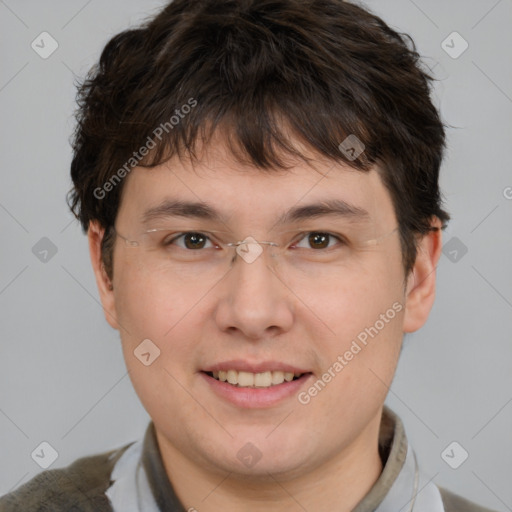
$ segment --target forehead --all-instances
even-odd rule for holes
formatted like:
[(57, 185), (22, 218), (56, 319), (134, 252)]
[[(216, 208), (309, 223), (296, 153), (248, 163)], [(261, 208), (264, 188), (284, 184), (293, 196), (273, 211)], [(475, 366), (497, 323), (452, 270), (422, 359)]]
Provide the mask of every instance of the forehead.
[(223, 222), (244, 223), (250, 225), (263, 222), (273, 226), (277, 222), (286, 224), (333, 213), (355, 222), (369, 222), (386, 225), (393, 225), (395, 221), (394, 210), (390, 196), (383, 184), (377, 169), (359, 171), (339, 162), (316, 160), (309, 165), (301, 161), (287, 169), (263, 170), (244, 165), (222, 152), (211, 152), (200, 161), (183, 160), (175, 157), (154, 168), (135, 167), (128, 176), (124, 184), (118, 218), (141, 224), (154, 218), (170, 215)]

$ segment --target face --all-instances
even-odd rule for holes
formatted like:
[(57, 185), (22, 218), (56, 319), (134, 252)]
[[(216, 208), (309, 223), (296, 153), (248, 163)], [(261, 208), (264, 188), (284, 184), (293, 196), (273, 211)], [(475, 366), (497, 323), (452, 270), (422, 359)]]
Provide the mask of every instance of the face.
[[(247, 475), (279, 474), (284, 477), (302, 474), (352, 450), (371, 430), (375, 434), (383, 403), (397, 363), (404, 329), (414, 330), (419, 317), (406, 304), (415, 285), (405, 287), (396, 217), (391, 199), (376, 170), (364, 174), (337, 163), (317, 161), (314, 168), (299, 162), (292, 170), (267, 173), (243, 166), (218, 148), (197, 164), (173, 159), (153, 169), (135, 168), (126, 180), (115, 226), (120, 236), (141, 241), (147, 228), (173, 226), (182, 231), (210, 234), (210, 241), (191, 237), (173, 241), (172, 252), (207, 251), (206, 259), (229, 249), (220, 243), (241, 241), (250, 236), (259, 241), (280, 241), (279, 249), (262, 244), (262, 254), (248, 264), (241, 253), (213, 272), (192, 258), (170, 267), (156, 253), (159, 244), (131, 246), (117, 236), (114, 252), (113, 290), (100, 292), (109, 322), (120, 331), (125, 361), (136, 392), (154, 422), (162, 448), (179, 452), (188, 460), (214, 472)], [(143, 224), (144, 214), (167, 201), (203, 202), (218, 214), (220, 219), (164, 215), (162, 211), (148, 224)], [(346, 202), (359, 214), (326, 214), (278, 222), (286, 212), (303, 206), (337, 200)], [(325, 233), (345, 236), (343, 245)], [(331, 251), (325, 260), (318, 251)]]

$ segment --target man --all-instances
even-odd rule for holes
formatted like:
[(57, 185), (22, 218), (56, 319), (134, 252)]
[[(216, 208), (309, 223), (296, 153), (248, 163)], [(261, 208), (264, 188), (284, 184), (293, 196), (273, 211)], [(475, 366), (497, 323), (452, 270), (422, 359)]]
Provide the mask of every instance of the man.
[(414, 46), (365, 9), (339, 0), (205, 0), (194, 2), (175, 0), (144, 26), (116, 35), (105, 48), (98, 65), (80, 88), (78, 122), (75, 138), (70, 205), (88, 235), (91, 259), (107, 321), (120, 333), (125, 360), (134, 388), (152, 419), (143, 439), (109, 452), (81, 459), (65, 469), (46, 471), (0, 501), (0, 510), (228, 511), (480, 511), (484, 509), (437, 486), (422, 473), (399, 418), (383, 404), (398, 362), (404, 333), (417, 331), (426, 321), (435, 297), (435, 271), (441, 249), (441, 229), (450, 218), (442, 208), (438, 180), (445, 138), (443, 126), (429, 96), (430, 77), (421, 69)]

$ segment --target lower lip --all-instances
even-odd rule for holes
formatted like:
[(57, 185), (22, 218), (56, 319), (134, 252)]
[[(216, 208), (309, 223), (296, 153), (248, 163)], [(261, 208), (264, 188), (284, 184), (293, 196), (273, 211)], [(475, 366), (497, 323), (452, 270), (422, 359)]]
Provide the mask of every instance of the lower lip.
[(297, 395), (299, 391), (313, 374), (308, 373), (295, 380), (266, 388), (238, 387), (225, 382), (220, 381), (210, 376), (204, 372), (200, 372), (200, 374), (211, 388), (215, 394), (241, 408), (263, 408), (273, 406), (286, 399)]

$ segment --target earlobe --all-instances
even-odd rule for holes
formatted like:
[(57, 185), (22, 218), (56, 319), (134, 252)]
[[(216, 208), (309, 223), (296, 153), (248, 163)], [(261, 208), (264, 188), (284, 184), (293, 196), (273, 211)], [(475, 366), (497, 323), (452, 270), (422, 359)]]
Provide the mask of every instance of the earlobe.
[(418, 245), (417, 257), (413, 268), (408, 278), (405, 296), (405, 311), (403, 328), (404, 332), (413, 332), (417, 330), (425, 324), (434, 302), (436, 285), (436, 268), (441, 254), (442, 242), (441, 222), (437, 219), (432, 223), (432, 227), (438, 227), (424, 235)]
[(96, 222), (91, 221), (89, 225), (88, 234), (88, 239), (91, 262), (95, 276), (98, 289), (106, 320), (114, 329), (118, 329), (118, 325), (115, 307), (115, 297), (112, 282), (108, 276), (102, 261), (101, 246), (105, 230)]

